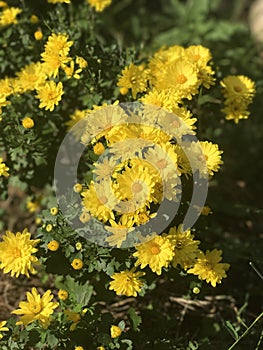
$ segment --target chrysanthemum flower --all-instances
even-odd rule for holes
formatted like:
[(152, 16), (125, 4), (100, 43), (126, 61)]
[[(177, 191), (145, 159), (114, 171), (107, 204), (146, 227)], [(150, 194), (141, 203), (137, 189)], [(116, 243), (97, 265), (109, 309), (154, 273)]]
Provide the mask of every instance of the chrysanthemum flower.
[(11, 24), (15, 24), (18, 22), (16, 16), (22, 12), (22, 10), (20, 9), (15, 7), (11, 7), (9, 8), (4, 9), (0, 15), (0, 27), (4, 27), (9, 25)]
[(133, 296), (136, 297), (138, 292), (140, 292), (144, 282), (139, 279), (142, 276), (146, 274), (142, 272), (133, 272), (136, 270), (134, 269), (114, 273), (111, 277), (114, 280), (110, 282), (110, 284), (109, 289), (115, 291), (117, 295)]
[(111, 338), (116, 338), (120, 336), (122, 332), (122, 329), (120, 327), (113, 325), (112, 325), (110, 329)]
[(57, 84), (53, 81), (48, 81), (43, 85), (37, 88), (37, 93), (36, 97), (40, 100), (39, 108), (45, 108), (45, 110), (50, 110), (51, 112), (53, 111), (55, 106), (59, 104), (59, 101), (61, 101), (63, 93), (63, 86), (61, 81)]
[(113, 172), (117, 165), (117, 163), (112, 157), (106, 158), (108, 157), (104, 157), (102, 161), (94, 163), (94, 169), (91, 171), (95, 174), (97, 182), (98, 181), (102, 181), (103, 179), (111, 177)]
[(137, 66), (132, 63), (129, 66), (124, 68), (121, 73), (122, 74), (118, 81), (117, 85), (121, 88), (131, 89), (132, 91), (132, 96), (135, 100), (137, 94), (140, 92), (144, 92), (147, 88), (147, 84), (148, 72), (149, 71), (145, 70), (143, 66)]
[(31, 240), (31, 235), (26, 228), (22, 233), (18, 232), (15, 234), (9, 231), (3, 236), (3, 240), (0, 244), (0, 260), (1, 262), (0, 267), (4, 273), (9, 273), (11, 270), (11, 276), (18, 277), (21, 273), (29, 277), (29, 273), (37, 273), (32, 264), (38, 262), (38, 259), (33, 254), (39, 250), (34, 247), (39, 243), (40, 239), (35, 240)]
[(0, 177), (2, 176), (7, 177), (9, 176), (8, 169), (9, 171), (9, 167), (7, 167), (5, 163), (4, 163), (2, 158), (0, 156)]
[(63, 301), (68, 299), (68, 295), (69, 295), (67, 291), (62, 289), (61, 288), (58, 292), (58, 297), (60, 300), (64, 300)]
[(107, 104), (100, 106), (93, 106), (93, 110), (88, 110), (89, 117), (85, 119), (86, 123), (85, 128), (86, 129), (82, 137), (82, 143), (86, 144), (88, 139), (88, 143), (91, 141), (90, 138), (94, 138), (95, 135), (97, 140), (101, 138), (101, 137), (106, 136), (109, 131), (116, 125), (125, 123), (128, 118), (123, 108), (118, 105), (119, 101), (115, 101), (113, 105), (107, 105)]
[(93, 216), (104, 222), (108, 221), (110, 219), (114, 219), (113, 209), (116, 203), (116, 199), (113, 193), (107, 185), (106, 181), (102, 182), (98, 185), (99, 193), (97, 193), (93, 181), (90, 182), (89, 188), (81, 193), (83, 197), (82, 203), (86, 210)]
[(220, 151), (218, 145), (207, 141), (203, 141), (205, 142), (199, 142), (200, 145), (204, 156), (206, 161), (207, 168), (209, 175), (213, 175), (213, 173), (219, 171), (220, 165), (224, 163), (221, 159), (221, 155), (224, 151)]
[(94, 7), (97, 12), (101, 12), (107, 7), (111, 4), (112, 0), (86, 0), (89, 4), (90, 6)]
[(30, 129), (34, 127), (34, 123), (33, 119), (29, 117), (25, 117), (24, 119), (23, 117), (22, 124), (25, 129)]
[(49, 326), (51, 320), (51, 316), (56, 308), (60, 305), (56, 302), (52, 302), (53, 296), (50, 290), (46, 291), (42, 297), (40, 295), (35, 287), (33, 287), (31, 292), (27, 292), (27, 301), (21, 301), (19, 304), (20, 309), (12, 311), (12, 313), (18, 315), (22, 315), (19, 321), (15, 324), (19, 325), (22, 324), (25, 326), (37, 320), (38, 320), (43, 327), (46, 328)]
[(233, 76), (228, 76), (223, 79), (220, 84), (222, 85), (223, 89), (223, 93), (226, 99), (235, 100), (233, 101), (239, 102), (246, 101), (250, 102), (253, 97), (255, 94), (255, 84), (252, 80), (245, 76), (241, 75), (236, 76), (232, 75)]
[(38, 88), (39, 85), (43, 84), (46, 78), (46, 75), (40, 62), (35, 62), (37, 63), (31, 63), (25, 66), (21, 71), (17, 73), (17, 86), (18, 84), (21, 90), (21, 94), (27, 91), (31, 91), (37, 88)]
[(1, 321), (0, 324), (0, 341), (3, 337), (3, 334), (1, 332), (9, 331), (9, 328), (7, 327), (6, 326), (7, 321)]
[(55, 240), (50, 241), (47, 245), (47, 248), (51, 251), (57, 251), (59, 248), (59, 242)]
[(72, 261), (71, 266), (74, 268), (72, 269), (78, 270), (82, 269), (83, 265), (84, 265), (82, 260), (78, 258), (76, 258)]
[(173, 248), (170, 242), (167, 238), (157, 235), (151, 240), (136, 246), (136, 251), (133, 256), (138, 258), (135, 264), (136, 267), (140, 265), (143, 270), (148, 264), (151, 270), (161, 276), (161, 271), (163, 267), (168, 267), (169, 263), (173, 259), (174, 253)]
[(178, 59), (169, 65), (165, 67), (161, 74), (160, 78), (156, 81), (154, 86), (159, 90), (168, 89), (173, 89), (181, 97), (179, 98), (184, 98), (191, 99), (193, 95), (197, 93), (200, 82), (198, 79), (198, 71), (195, 65), (186, 60), (182, 59)]
[(222, 110), (222, 111), (225, 115), (225, 119), (228, 120), (235, 120), (233, 121), (237, 124), (241, 119), (248, 119), (250, 113), (247, 109), (248, 105), (247, 103), (242, 103), (233, 101), (227, 101), (229, 102), (225, 103), (225, 107)]
[(178, 265), (185, 269), (193, 266), (199, 250), (198, 247), (200, 241), (194, 239), (194, 235), (192, 235), (190, 230), (184, 231), (183, 233), (181, 225), (177, 229), (174, 227), (170, 228), (169, 233), (166, 237), (170, 240), (174, 250), (174, 256), (172, 262), (172, 266), (175, 267)]
[(114, 220), (110, 220), (110, 222), (111, 226), (105, 226), (105, 229), (110, 232), (110, 236), (106, 237), (105, 242), (106, 242), (112, 247), (116, 246), (117, 248), (121, 247), (123, 242), (126, 240), (127, 236), (128, 233), (134, 230), (134, 228), (129, 227), (127, 220), (124, 219), (126, 218), (121, 218), (117, 224)]
[(222, 278), (226, 278), (226, 271), (229, 269), (230, 265), (226, 263), (219, 263), (222, 259), (221, 255), (223, 251), (215, 249), (212, 251), (207, 250), (206, 253), (202, 252), (198, 252), (198, 258), (193, 268), (189, 269), (186, 273), (197, 275), (200, 280), (206, 280), (207, 283), (211, 283), (212, 286), (215, 287), (217, 283), (221, 283)]
[(185, 49), (185, 57), (198, 67), (198, 77), (201, 83), (207, 88), (214, 84), (214, 77), (213, 79), (214, 72), (211, 67), (208, 64), (212, 57), (210, 50), (200, 45), (192, 45)]
[(70, 0), (48, 0), (49, 3), (57, 4), (58, 3), (69, 3), (72, 1)]
[(150, 73), (149, 75), (150, 79), (150, 83), (154, 85), (161, 78), (163, 71), (163, 70), (166, 66), (170, 64), (176, 60), (183, 57), (185, 49), (182, 46), (176, 45), (170, 47), (166, 48), (162, 48), (156, 52), (152, 58), (151, 58), (149, 63)]
[(139, 164), (138, 168), (133, 166), (132, 168), (126, 167), (124, 171), (116, 175), (116, 183), (114, 187), (115, 192), (117, 197), (122, 200), (128, 200), (133, 202), (136, 209), (138, 209), (148, 204), (152, 199), (152, 195), (156, 181), (156, 172), (152, 173), (150, 168)]
[(45, 50), (41, 55), (43, 63), (43, 68), (46, 73), (50, 76), (56, 77), (58, 74), (59, 68), (66, 64), (72, 60), (68, 55), (71, 47), (73, 45), (73, 41), (68, 41), (68, 35), (64, 34), (58, 34), (52, 33), (52, 35), (48, 37), (48, 41), (45, 45)]

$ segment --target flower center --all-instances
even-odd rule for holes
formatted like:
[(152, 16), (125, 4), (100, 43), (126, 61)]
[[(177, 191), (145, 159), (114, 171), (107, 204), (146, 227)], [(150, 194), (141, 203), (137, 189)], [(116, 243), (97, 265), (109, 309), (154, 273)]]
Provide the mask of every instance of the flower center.
[(195, 54), (193, 57), (195, 61), (198, 61), (200, 59), (200, 55), (199, 54)]
[(242, 90), (243, 89), (239, 86), (234, 86), (234, 90), (237, 92), (241, 92)]
[(132, 76), (130, 80), (132, 84), (136, 84), (136, 76)]
[(179, 74), (176, 79), (176, 82), (179, 84), (184, 84), (187, 80), (186, 76), (182, 74)]
[(138, 193), (142, 191), (143, 187), (140, 183), (136, 182), (132, 184), (132, 188), (131, 188), (133, 193)]
[(14, 254), (15, 258), (17, 258), (21, 257), (21, 253), (20, 249), (16, 248), (14, 250)]
[(154, 255), (156, 255), (160, 253), (160, 247), (157, 245), (153, 245), (151, 248), (151, 253)]
[(102, 196), (99, 198), (103, 205), (104, 204), (108, 202), (108, 200), (106, 196)]
[(176, 248), (179, 249), (181, 249), (183, 245), (182, 241), (178, 241), (176, 244)]
[(36, 304), (36, 303), (34, 304), (30, 304), (30, 309), (32, 312), (32, 313), (36, 314), (40, 313), (41, 309), (41, 308), (40, 304)]
[(180, 123), (177, 121), (173, 121), (171, 124), (173, 127), (178, 128), (180, 127)]
[(164, 159), (160, 159), (157, 163), (157, 167), (160, 169), (162, 169), (166, 168), (167, 164), (167, 161)]

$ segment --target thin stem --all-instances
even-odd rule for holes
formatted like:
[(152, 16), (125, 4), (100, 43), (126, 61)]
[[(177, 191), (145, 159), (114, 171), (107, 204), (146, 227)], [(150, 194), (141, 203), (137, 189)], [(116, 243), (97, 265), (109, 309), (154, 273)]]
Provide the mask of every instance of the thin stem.
[(233, 343), (231, 347), (228, 348), (228, 350), (231, 350), (244, 338), (254, 326), (263, 316), (263, 311), (254, 321), (247, 329), (235, 342), (236, 343)]
[(261, 279), (263, 280), (263, 275), (259, 269), (255, 266), (253, 262), (249, 262), (250, 265)]

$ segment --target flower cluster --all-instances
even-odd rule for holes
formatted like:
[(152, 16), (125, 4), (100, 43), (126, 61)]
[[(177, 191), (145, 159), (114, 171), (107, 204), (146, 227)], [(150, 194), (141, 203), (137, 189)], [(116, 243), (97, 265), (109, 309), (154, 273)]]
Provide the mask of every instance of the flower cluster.
[[(18, 96), (32, 91), (36, 91), (36, 98), (40, 100), (39, 108), (43, 108), (52, 112), (61, 100), (64, 92), (62, 81), (56, 82), (59, 75), (59, 70), (63, 70), (68, 80), (71, 78), (79, 79), (83, 69), (87, 67), (87, 61), (82, 57), (76, 56), (75, 60), (69, 56), (70, 47), (73, 45), (73, 41), (68, 41), (68, 35), (64, 34), (58, 34), (52, 33), (46, 42), (44, 51), (41, 55), (41, 61), (34, 62), (30, 63), (24, 67), (17, 73), (15, 78), (11, 78), (7, 77), (1, 80), (0, 95), (0, 107), (4, 107), (11, 102), (5, 99), (14, 95)], [(33, 122), (26, 117), (23, 120), (23, 126), (28, 129), (33, 127)]]
[(235, 123), (238, 123), (240, 119), (247, 119), (250, 113), (248, 110), (248, 106), (252, 101), (255, 94), (255, 84), (252, 80), (245, 76), (241, 75), (233, 76), (235, 75), (231, 75), (224, 78), (221, 82), (223, 90), (223, 94), (225, 98), (224, 104), (226, 104), (222, 110), (225, 114), (227, 120), (234, 120)]

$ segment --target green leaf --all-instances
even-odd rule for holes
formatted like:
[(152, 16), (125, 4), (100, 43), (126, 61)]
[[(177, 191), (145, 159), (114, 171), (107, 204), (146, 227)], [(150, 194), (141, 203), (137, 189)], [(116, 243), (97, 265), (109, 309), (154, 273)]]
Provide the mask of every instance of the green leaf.
[(139, 331), (139, 325), (141, 324), (142, 320), (141, 316), (140, 316), (136, 313), (135, 309), (131, 307), (128, 311), (128, 315), (130, 320), (132, 324), (133, 330), (138, 331)]
[(58, 344), (59, 340), (55, 337), (56, 336), (52, 334), (48, 334), (47, 337), (46, 342), (47, 340), (47, 344), (51, 347), (54, 347)]
[(71, 276), (68, 276), (65, 285), (65, 289), (74, 297), (76, 302), (82, 306), (82, 307), (88, 305), (90, 299), (92, 295), (93, 290), (93, 286), (88, 283), (88, 282), (84, 284), (80, 284), (80, 283), (75, 281)]
[(236, 330), (233, 325), (232, 325), (230, 321), (226, 321), (225, 324), (225, 326), (233, 338), (236, 340), (240, 337), (239, 336)]

